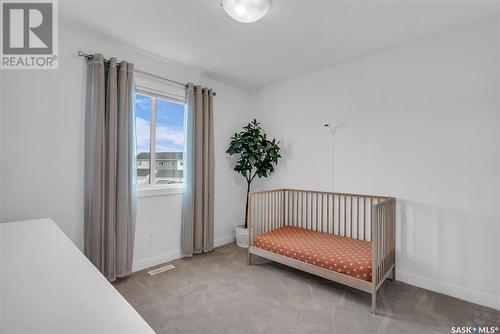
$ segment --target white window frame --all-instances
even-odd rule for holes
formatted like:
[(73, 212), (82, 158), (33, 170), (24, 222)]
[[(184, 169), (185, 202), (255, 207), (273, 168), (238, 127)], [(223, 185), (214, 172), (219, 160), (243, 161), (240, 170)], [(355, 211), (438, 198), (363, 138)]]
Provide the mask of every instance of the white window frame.
[(174, 91), (175, 90), (158, 89), (151, 86), (144, 86), (136, 83), (136, 94), (147, 96), (151, 98), (150, 123), (150, 167), (149, 184), (136, 184), (138, 197), (144, 197), (168, 195), (178, 194), (182, 194), (183, 190), (183, 183), (175, 184), (169, 184), (159, 185), (155, 184), (155, 174), (156, 134), (156, 101), (158, 98), (164, 100), (176, 103), (185, 104), (185, 97)]

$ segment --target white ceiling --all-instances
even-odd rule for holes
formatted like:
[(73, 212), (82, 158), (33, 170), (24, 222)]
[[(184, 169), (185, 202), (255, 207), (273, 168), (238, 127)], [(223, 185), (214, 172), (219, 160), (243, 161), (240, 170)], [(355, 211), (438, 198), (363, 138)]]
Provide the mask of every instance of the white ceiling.
[(251, 89), (366, 55), (402, 44), (417, 40), (428, 35), (446, 31), (490, 17), (498, 16), (500, 12), (500, 2), (496, 1), (274, 1), (271, 11), (262, 20), (252, 24), (241, 24), (229, 18), (216, 0), (196, 1), (60, 1), (60, 12), (63, 19), (114, 39), (118, 42), (145, 51), (191, 68), (213, 78), (242, 88)]

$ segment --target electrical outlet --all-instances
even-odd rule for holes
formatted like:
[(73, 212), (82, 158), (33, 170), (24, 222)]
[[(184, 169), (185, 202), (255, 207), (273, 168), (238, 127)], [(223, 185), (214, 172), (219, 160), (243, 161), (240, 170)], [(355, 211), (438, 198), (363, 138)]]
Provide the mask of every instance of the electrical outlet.
[(153, 230), (150, 230), (148, 233), (148, 239), (150, 243), (153, 243), (155, 239), (155, 233), (157, 233)]

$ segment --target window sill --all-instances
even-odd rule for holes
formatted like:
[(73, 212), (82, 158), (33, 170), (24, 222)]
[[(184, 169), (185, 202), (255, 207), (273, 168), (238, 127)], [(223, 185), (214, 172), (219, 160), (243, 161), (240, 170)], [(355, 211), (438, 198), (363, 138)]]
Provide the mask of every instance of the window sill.
[(182, 194), (183, 192), (183, 186), (181, 185), (177, 185), (173, 186), (158, 187), (144, 188), (137, 188), (136, 195), (137, 193), (137, 197), (147, 197), (160, 196), (175, 195)]

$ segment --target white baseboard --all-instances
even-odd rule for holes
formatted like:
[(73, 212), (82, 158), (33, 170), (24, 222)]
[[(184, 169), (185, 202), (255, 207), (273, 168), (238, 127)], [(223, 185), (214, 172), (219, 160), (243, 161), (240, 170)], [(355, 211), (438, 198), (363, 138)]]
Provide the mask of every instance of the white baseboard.
[(398, 270), (396, 270), (396, 280), (412, 285), (436, 292), (451, 296), (477, 304), (500, 310), (500, 296), (496, 296), (444, 282), (432, 279), (418, 275)]
[[(132, 267), (132, 271), (135, 272), (139, 271), (164, 263), (172, 261), (178, 259), (182, 257), (182, 253), (180, 249), (156, 255), (148, 258), (139, 260), (134, 262)], [(214, 247), (217, 247), (234, 242), (235, 240), (235, 234), (219, 238), (214, 240)]]
[(132, 266), (132, 271), (135, 272), (158, 265), (163, 263), (172, 261), (181, 258), (182, 254), (181, 250), (173, 250), (175, 251), (168, 252), (151, 257), (145, 259), (139, 260), (134, 262)]
[(215, 239), (214, 242), (214, 247), (218, 247), (231, 243), (235, 241), (235, 234), (233, 234), (231, 235)]

